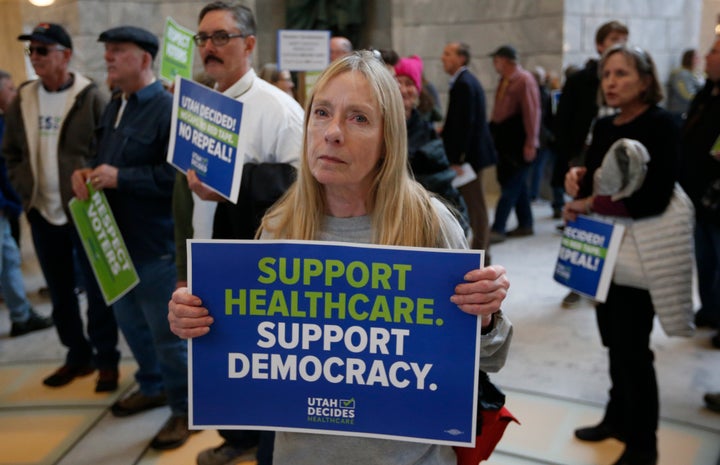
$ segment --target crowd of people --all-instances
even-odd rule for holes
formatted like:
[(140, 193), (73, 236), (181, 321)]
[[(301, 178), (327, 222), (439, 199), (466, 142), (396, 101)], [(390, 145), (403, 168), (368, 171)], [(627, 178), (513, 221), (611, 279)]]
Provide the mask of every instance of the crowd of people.
[[(317, 240), (383, 245), (485, 250), (485, 266), (468, 271), (450, 299), (464, 312), (480, 317), (483, 334), (481, 369), (499, 371), (508, 355), (513, 326), (500, 309), (510, 286), (503, 266), (491, 263), (490, 244), (534, 234), (531, 201), (538, 197), (547, 160), (552, 163), (552, 217), (571, 221), (581, 214), (595, 214), (631, 225), (662, 215), (678, 197), (692, 200), (684, 203), (689, 219), (694, 213), (694, 252), (674, 242), (676, 263), (647, 265), (658, 269), (696, 262), (702, 308), (689, 321), (686, 313), (658, 301), (653, 274), (641, 269), (638, 277), (616, 273), (606, 301), (596, 305), (598, 329), (608, 351), (611, 388), (603, 419), (597, 425), (576, 429), (575, 436), (584, 442), (618, 438), (626, 447), (614, 465), (652, 465), (657, 463), (658, 391), (649, 339), (656, 314), (671, 314), (687, 328), (720, 324), (720, 38), (706, 56), (705, 81), (697, 77), (697, 52), (689, 49), (668, 83), (667, 109), (660, 107), (665, 95), (651, 55), (627, 44), (629, 29), (617, 20), (601, 25), (595, 37), (598, 56), (552, 89), (544, 70), (525, 71), (514, 45), (501, 45), (490, 56), (499, 80), (489, 116), (484, 87), (471, 70), (471, 47), (460, 41), (447, 42), (440, 57), (444, 72), (451, 78), (445, 115), (434, 87), (424, 76), (424, 62), (416, 55), (402, 57), (392, 50), (355, 52), (348, 38), (330, 39), (330, 63), (300, 107), (293, 74), (270, 62), (256, 75), (251, 61), (258, 39), (253, 11), (237, 3), (214, 1), (201, 9), (194, 39), (207, 81), (219, 92), (244, 104), (241, 124), (248, 127), (239, 195), (232, 203), (207, 186), (192, 169), (180, 174), (167, 161), (173, 97), (153, 72), (160, 42), (152, 32), (133, 26), (114, 27), (100, 34), (112, 97), (70, 66), (74, 41), (60, 24), (42, 23), (20, 37), (38, 78), (14, 88), (11, 76), (0, 70), (0, 208), (0, 287), (12, 321), (11, 337), (54, 326), (66, 353), (64, 363), (42, 382), (56, 389), (97, 371), (96, 393), (118, 389), (118, 335), (121, 331), (138, 365), (135, 391), (111, 405), (111, 413), (120, 418), (169, 404), (171, 415), (149, 444), (159, 450), (177, 448), (188, 440), (187, 339), (205, 336), (213, 323), (212, 313), (187, 288), (187, 239), (272, 239)], [(245, 430), (221, 430), (222, 443), (197, 455), (197, 465), (229, 465), (242, 458), (255, 458), (258, 463), (375, 463), (380, 456), (390, 463), (455, 464), (452, 447), (366, 438)], [(109, 307), (102, 296), (68, 209), (70, 198), (88, 199), (89, 188), (104, 191), (139, 276), (139, 284)], [(613, 144), (626, 138), (642, 144), (649, 158), (642, 186), (621, 198), (596, 192), (602, 162)], [(35, 313), (24, 292), (16, 220), (24, 210), (52, 304), (52, 318)], [(482, 171), (494, 165), (501, 190), (491, 226)], [(76, 289), (80, 286), (88, 297), (85, 326)], [(720, 394), (710, 393), (704, 398), (710, 409), (720, 411)], [(570, 308), (582, 297), (572, 291), (561, 303)], [(673, 293), (691, 296), (691, 288), (683, 281)], [(517, 216), (517, 229), (505, 230), (513, 208)], [(720, 331), (711, 342), (720, 349)]]

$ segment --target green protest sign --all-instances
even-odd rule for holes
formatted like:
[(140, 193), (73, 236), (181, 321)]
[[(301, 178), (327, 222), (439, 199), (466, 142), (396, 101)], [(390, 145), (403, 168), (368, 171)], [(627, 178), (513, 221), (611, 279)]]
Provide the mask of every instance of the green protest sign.
[(179, 25), (170, 17), (168, 17), (165, 25), (160, 70), (160, 77), (172, 82), (177, 74), (188, 79), (192, 79), (193, 52), (194, 50), (193, 37), (193, 32)]
[(106, 304), (110, 305), (119, 299), (139, 283), (139, 279), (104, 193), (100, 191), (95, 191), (88, 183), (89, 199), (83, 201), (73, 198), (69, 204), (70, 212)]

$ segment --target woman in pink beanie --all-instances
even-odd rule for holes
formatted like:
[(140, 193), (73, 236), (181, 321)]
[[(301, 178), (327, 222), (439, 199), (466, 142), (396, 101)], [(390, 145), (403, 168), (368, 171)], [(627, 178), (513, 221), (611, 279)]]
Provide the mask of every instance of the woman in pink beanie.
[(455, 176), (455, 171), (451, 169), (442, 142), (431, 123), (422, 117), (417, 108), (422, 87), (422, 74), (423, 66), (422, 61), (417, 55), (405, 58), (401, 58), (394, 67), (399, 85), (405, 111), (408, 142), (408, 157), (410, 164), (410, 168), (415, 178), (419, 182), (429, 191), (439, 195), (456, 210), (458, 220), (467, 234), (469, 230), (469, 225), (466, 205), (458, 190), (452, 186), (452, 180)]
[(429, 82), (425, 81), (423, 74), (423, 63), (420, 57), (415, 55), (405, 58), (401, 58), (395, 66), (396, 74), (406, 76), (413, 81), (418, 91), (418, 99), (417, 108), (424, 119), (433, 123), (442, 121), (442, 112), (438, 93), (434, 86)]
[(420, 57), (416, 55), (404, 58), (400, 58), (398, 62), (395, 66), (395, 69), (397, 76), (405, 76), (411, 79), (415, 85), (419, 96), (422, 89), (422, 79), (423, 63)]

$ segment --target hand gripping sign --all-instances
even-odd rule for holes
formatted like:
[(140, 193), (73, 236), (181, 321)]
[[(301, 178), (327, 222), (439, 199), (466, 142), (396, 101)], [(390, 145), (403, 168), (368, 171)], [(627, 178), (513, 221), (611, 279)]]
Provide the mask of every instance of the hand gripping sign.
[(235, 203), (239, 193), (244, 157), (244, 142), (243, 128), (241, 124), (243, 104), (218, 92), (176, 75), (170, 137), (167, 161), (185, 174), (188, 169), (193, 169), (201, 181), (220, 195)]
[(139, 283), (139, 279), (118, 227), (104, 193), (93, 189), (91, 183), (87, 182), (89, 197), (85, 202), (73, 197), (69, 204), (70, 212), (96, 279), (106, 304), (110, 305), (118, 300)]

